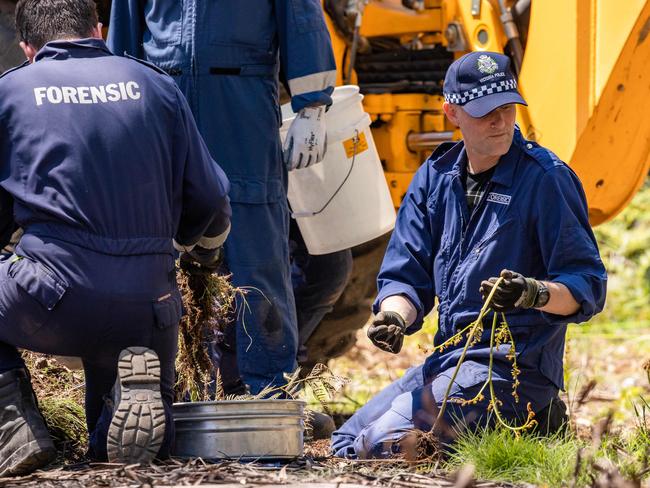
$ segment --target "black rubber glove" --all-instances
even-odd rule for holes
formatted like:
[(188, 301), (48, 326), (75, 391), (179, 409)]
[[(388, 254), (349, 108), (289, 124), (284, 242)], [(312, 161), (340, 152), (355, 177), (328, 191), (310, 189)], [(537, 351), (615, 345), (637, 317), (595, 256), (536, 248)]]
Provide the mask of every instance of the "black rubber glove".
[(196, 246), (190, 251), (181, 252), (180, 261), (181, 268), (192, 274), (211, 274), (218, 268), (222, 260), (222, 248), (220, 247), (213, 249), (207, 249), (200, 246)]
[(404, 319), (398, 313), (389, 311), (377, 313), (368, 330), (368, 336), (375, 346), (382, 350), (396, 354), (399, 353), (402, 347), (404, 338), (404, 333), (406, 326)]
[[(516, 272), (504, 269), (500, 274), (504, 279), (499, 286), (492, 299), (491, 306), (495, 311), (504, 312), (512, 311), (520, 308), (523, 309), (532, 308), (535, 304), (540, 285), (538, 281), (532, 278), (527, 278)], [(498, 278), (493, 277), (486, 280), (482, 281), (480, 288), (481, 295), (484, 301), (491, 292)]]

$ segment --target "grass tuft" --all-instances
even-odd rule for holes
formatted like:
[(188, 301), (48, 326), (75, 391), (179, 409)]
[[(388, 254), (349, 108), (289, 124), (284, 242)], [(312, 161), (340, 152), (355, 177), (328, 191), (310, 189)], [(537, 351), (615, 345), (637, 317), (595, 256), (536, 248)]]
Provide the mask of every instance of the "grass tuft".
[(49, 396), (38, 402), (49, 432), (58, 450), (63, 458), (69, 460), (79, 460), (83, 458), (88, 439), (84, 408), (78, 401), (70, 398), (58, 396)]
[(629, 432), (610, 434), (604, 438), (598, 453), (599, 457), (618, 467), (621, 473), (626, 479), (635, 480), (650, 479), (650, 402), (641, 396), (633, 405), (635, 414), (635, 426)]
[(574, 476), (577, 453), (581, 446), (581, 442), (570, 436), (560, 435), (542, 437), (527, 433), (517, 435), (503, 428), (495, 428), (463, 433), (456, 442), (446, 464), (446, 468), (452, 471), (468, 464), (474, 465), (477, 478), (509, 482), (523, 482), (552, 487), (567, 486)]
[(70, 370), (60, 364), (51, 356), (24, 351), (23, 357), (31, 375), (31, 383), (38, 400), (39, 407), (62, 460), (71, 461), (78, 461), (84, 457), (88, 439), (84, 407), (84, 379), (83, 372)]

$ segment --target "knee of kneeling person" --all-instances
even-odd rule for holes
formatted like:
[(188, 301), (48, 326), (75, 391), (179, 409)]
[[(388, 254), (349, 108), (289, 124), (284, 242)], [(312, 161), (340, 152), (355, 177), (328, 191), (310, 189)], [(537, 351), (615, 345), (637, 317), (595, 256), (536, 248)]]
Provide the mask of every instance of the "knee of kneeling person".
[(361, 431), (354, 443), (355, 454), (361, 459), (380, 458), (388, 458), (400, 454), (399, 441), (415, 429), (412, 416), (413, 407), (411, 391), (400, 395), (393, 400), (390, 407), (384, 414)]

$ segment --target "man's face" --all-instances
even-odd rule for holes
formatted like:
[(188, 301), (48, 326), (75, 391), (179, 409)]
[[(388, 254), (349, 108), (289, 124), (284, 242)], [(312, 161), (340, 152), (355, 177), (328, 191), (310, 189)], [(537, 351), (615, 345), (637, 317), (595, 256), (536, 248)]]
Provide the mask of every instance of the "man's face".
[(465, 145), (470, 152), (487, 157), (499, 157), (507, 153), (512, 143), (516, 116), (516, 108), (514, 104), (510, 104), (499, 107), (481, 118), (473, 118), (458, 105), (445, 104), (445, 112), (451, 121), (460, 128)]

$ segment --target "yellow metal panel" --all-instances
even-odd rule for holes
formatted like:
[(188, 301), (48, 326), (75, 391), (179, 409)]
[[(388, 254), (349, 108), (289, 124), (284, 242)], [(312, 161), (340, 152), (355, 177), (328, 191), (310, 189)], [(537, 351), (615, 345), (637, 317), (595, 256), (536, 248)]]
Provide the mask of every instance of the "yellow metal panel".
[[(499, 13), (489, 0), (482, 0), (480, 15), (476, 16), (472, 15), (471, 10), (471, 0), (449, 0), (445, 10), (446, 22), (453, 21), (458, 21), (463, 25), (465, 36), (469, 44), (469, 51), (489, 51), (502, 52), (505, 39), (499, 18)], [(481, 42), (479, 35), (480, 31), (485, 31), (487, 38), (487, 42)]]
[(576, 137), (578, 72), (577, 57), (577, 22), (578, 2), (586, 3), (584, 0), (543, 0), (532, 2), (531, 20), (527, 45), (520, 77), (520, 88), (529, 105), (529, 113), (532, 120), (532, 128), (539, 142), (556, 152), (563, 160), (568, 161), (575, 147)]
[(581, 135), (571, 161), (571, 165), (581, 178), (587, 194), (590, 210), (590, 221), (596, 225), (616, 215), (632, 198), (643, 182), (648, 172), (650, 152), (650, 100), (650, 0), (646, 0), (644, 5), (620, 53), (619, 57), (605, 86), (599, 102), (587, 126)]
[(407, 191), (414, 173), (385, 172), (385, 176), (388, 184), (392, 200), (395, 207), (398, 208), (401, 204), (403, 198)]
[(385, 168), (389, 171), (408, 171), (413, 172), (417, 170), (422, 162), (419, 154), (408, 150), (407, 145), (407, 137), (410, 132), (420, 132), (420, 112), (410, 111), (397, 111), (393, 117), (390, 123), (372, 129), (373, 137), (375, 140), (381, 159), (385, 164)]
[(363, 103), (365, 111), (371, 114), (384, 113), (393, 113), (400, 110), (415, 110), (419, 111), (442, 110), (442, 106), (444, 99), (442, 96), (417, 93), (405, 94), (397, 94), (386, 93), (382, 94), (371, 94), (365, 95)]
[[(650, 68), (650, 57), (646, 39), (650, 24), (646, 25), (650, 0), (533, 0), (531, 21), (520, 80), (520, 90), (529, 103), (529, 108), (518, 107), (518, 121), (527, 136), (550, 148), (577, 171), (585, 185), (593, 224), (612, 217), (627, 203), (641, 183), (647, 170), (650, 147), (650, 118), (640, 115), (650, 112)], [(405, 42), (417, 35), (420, 40), (437, 41), (449, 22), (460, 22), (471, 50), (501, 50), (506, 40), (500, 23), (496, 0), (481, 0), (481, 15), (472, 15), (470, 0), (426, 0), (427, 9), (419, 13), (402, 8), (400, 0), (370, 0), (361, 31), (366, 36), (392, 36)], [(393, 198), (397, 205), (423, 155), (407, 150), (406, 141), (409, 131), (440, 130), (439, 114), (441, 99), (418, 94), (368, 95), (363, 104), (374, 120), (373, 134), (386, 169), (390, 171)], [(344, 41), (333, 34), (334, 47), (339, 73), (343, 71), (340, 63), (346, 47)], [(633, 25), (635, 30), (631, 37), (627, 36)], [(487, 36), (481, 41), (479, 32)]]
[(393, 96), (390, 92), (385, 94), (373, 94), (365, 95), (363, 100), (364, 110), (372, 115), (379, 114), (393, 114), (396, 110), (395, 104), (393, 100)]
[(422, 132), (442, 132), (446, 130), (445, 125), (445, 115), (441, 112), (437, 113), (429, 112), (422, 115), (422, 123), (421, 128)]
[(607, 82), (613, 67), (616, 62), (628, 36), (645, 3), (645, 0), (598, 0), (596, 16), (596, 25), (597, 33), (595, 37), (596, 46), (595, 67), (595, 100), (598, 101)]
[(381, 1), (371, 1), (367, 6), (364, 13), (362, 26), (360, 31), (362, 35), (369, 37), (378, 36), (398, 36), (406, 34), (411, 34), (415, 35), (423, 32), (444, 31), (441, 8), (432, 8), (426, 9), (421, 12), (417, 12), (403, 7), (400, 0), (383, 0)]
[(412, 110), (419, 111), (442, 110), (442, 105), (444, 102), (443, 96), (414, 93), (416, 94), (399, 94), (392, 96), (397, 110)]

